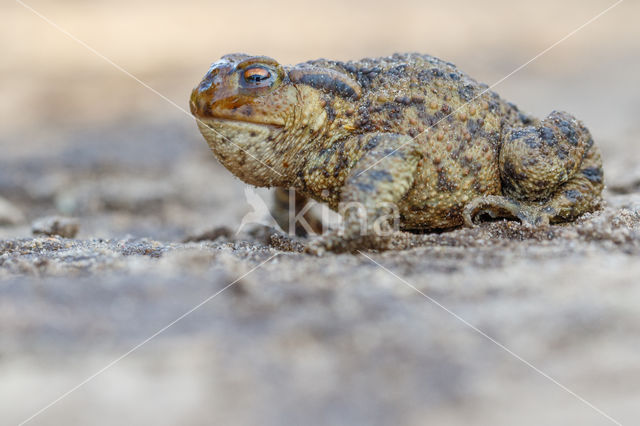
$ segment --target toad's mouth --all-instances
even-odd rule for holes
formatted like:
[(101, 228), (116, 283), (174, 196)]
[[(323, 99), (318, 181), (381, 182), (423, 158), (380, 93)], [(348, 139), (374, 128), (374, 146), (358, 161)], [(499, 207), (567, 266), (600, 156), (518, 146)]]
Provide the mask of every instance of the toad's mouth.
[(284, 127), (284, 120), (271, 114), (265, 114), (264, 111), (257, 112), (251, 105), (241, 105), (233, 107), (227, 106), (223, 108), (217, 103), (212, 104), (205, 99), (197, 96), (193, 97), (189, 101), (191, 113), (198, 122), (214, 124), (225, 121), (271, 126), (275, 128)]

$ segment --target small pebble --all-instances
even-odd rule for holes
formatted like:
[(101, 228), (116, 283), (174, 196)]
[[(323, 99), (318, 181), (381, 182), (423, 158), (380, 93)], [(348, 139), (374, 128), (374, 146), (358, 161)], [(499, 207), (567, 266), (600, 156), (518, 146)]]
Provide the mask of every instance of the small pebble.
[(22, 223), (25, 221), (25, 217), (21, 210), (11, 203), (4, 198), (0, 197), (0, 226), (7, 225), (14, 225)]
[(38, 219), (32, 223), (32, 233), (35, 235), (59, 236), (65, 238), (74, 238), (77, 234), (79, 230), (79, 223), (76, 219), (57, 216), (51, 216)]

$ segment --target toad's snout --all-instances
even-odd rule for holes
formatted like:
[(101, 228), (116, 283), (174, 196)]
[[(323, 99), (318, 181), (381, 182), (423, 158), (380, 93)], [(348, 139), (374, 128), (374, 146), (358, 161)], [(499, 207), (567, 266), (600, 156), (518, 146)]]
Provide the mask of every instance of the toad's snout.
[(201, 91), (198, 87), (194, 88), (192, 92), (190, 97), (189, 104), (191, 114), (196, 117), (201, 118), (205, 116), (204, 111), (208, 109), (208, 101)]

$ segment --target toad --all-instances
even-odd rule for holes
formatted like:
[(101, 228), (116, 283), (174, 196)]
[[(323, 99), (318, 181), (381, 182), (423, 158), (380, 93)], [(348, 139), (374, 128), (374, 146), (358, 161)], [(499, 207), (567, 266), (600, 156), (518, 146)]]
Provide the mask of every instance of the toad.
[(413, 53), (344, 62), (321, 59), (287, 67), (268, 57), (232, 53), (215, 62), (191, 95), (190, 108), (201, 132), (220, 163), (244, 182), (257, 186), (278, 188), (275, 218), (283, 218), (289, 203), (283, 201), (282, 190), (295, 187), (297, 208), (308, 198), (322, 202), (342, 214), (343, 228), (329, 232), (308, 244), (311, 252), (355, 250), (361, 248), (388, 248), (391, 230), (416, 231), (447, 229), (463, 225), (470, 226), (485, 218), (513, 218), (530, 227), (572, 220), (599, 207), (603, 185), (603, 172), (600, 154), (584, 124), (566, 112), (553, 111), (541, 121), (523, 112), (446, 61), (431, 56)]

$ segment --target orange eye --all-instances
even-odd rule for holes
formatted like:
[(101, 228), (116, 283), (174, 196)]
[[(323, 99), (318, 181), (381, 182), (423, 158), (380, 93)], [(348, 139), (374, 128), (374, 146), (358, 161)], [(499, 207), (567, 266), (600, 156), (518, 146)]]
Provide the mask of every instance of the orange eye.
[(252, 67), (245, 70), (243, 76), (245, 80), (250, 83), (259, 83), (270, 78), (271, 74), (268, 70), (262, 67)]

